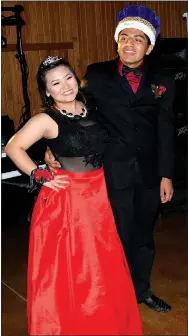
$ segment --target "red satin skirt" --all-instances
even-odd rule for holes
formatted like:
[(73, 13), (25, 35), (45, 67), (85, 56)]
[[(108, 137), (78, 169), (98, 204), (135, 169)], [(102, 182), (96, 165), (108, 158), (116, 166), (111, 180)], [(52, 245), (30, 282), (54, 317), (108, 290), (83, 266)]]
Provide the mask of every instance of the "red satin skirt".
[(28, 270), (28, 295), (27, 306), (29, 335), (142, 335), (142, 327), (138, 308), (129, 270), (120, 241), (107, 195), (103, 168), (91, 172), (81, 173), (71, 173), (61, 170), (57, 173), (67, 174), (70, 179), (70, 186), (57, 192), (43, 186), (40, 192), (33, 211), (30, 235)]

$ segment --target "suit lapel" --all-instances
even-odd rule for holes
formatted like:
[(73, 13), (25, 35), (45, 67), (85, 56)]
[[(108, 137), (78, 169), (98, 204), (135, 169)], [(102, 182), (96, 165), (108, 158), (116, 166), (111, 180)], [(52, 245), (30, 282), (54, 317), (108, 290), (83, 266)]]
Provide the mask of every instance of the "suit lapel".
[[(153, 79), (153, 75), (151, 71), (149, 71), (148, 65), (146, 62), (144, 65), (144, 69), (140, 83), (140, 84), (136, 93), (135, 94), (137, 100), (138, 100), (142, 97), (140, 96), (146, 95), (146, 97), (148, 93), (148, 89), (151, 90), (151, 86)], [(147, 90), (147, 94), (146, 92)]]
[(118, 71), (118, 64), (119, 58), (113, 61), (113, 65), (108, 73), (108, 89), (113, 92), (112, 93), (114, 96), (114, 93), (119, 96), (120, 100), (126, 101), (131, 99), (134, 95), (134, 93), (128, 81), (124, 77), (120, 76), (119, 72)]
[(131, 86), (128, 81), (125, 77), (119, 75), (118, 78), (119, 83), (124, 92), (123, 93), (125, 96), (126, 94), (130, 95), (130, 97), (134, 96), (134, 93), (131, 87)]
[(138, 87), (138, 88), (135, 94), (136, 98), (137, 99), (141, 97), (139, 96), (141, 96), (143, 92), (145, 87), (146, 87), (147, 83), (148, 72), (148, 68), (147, 65), (144, 65), (144, 71), (143, 71), (139, 86)]
[(137, 101), (138, 100), (139, 100), (141, 96), (149, 94), (148, 93), (148, 88), (150, 91), (151, 87), (151, 84), (154, 83), (153, 74), (149, 70), (147, 62), (144, 63), (144, 69), (138, 89), (136, 93), (134, 93), (127, 79), (120, 75), (118, 71), (118, 66), (119, 58), (118, 58), (113, 61), (113, 62), (108, 70), (108, 75), (107, 79), (108, 83), (108, 93), (112, 96), (116, 96), (120, 101), (121, 102), (126, 103), (127, 101), (131, 102), (135, 97)]

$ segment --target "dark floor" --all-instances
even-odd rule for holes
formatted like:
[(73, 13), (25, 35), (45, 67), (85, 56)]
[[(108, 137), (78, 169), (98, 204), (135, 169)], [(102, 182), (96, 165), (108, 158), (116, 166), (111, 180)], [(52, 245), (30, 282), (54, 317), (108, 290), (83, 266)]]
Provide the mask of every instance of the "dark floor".
[[(154, 312), (143, 305), (139, 305), (144, 327), (144, 335), (188, 335), (188, 274), (187, 251), (187, 242), (186, 213), (176, 213), (158, 221), (156, 228), (156, 257), (152, 275), (152, 286), (155, 293), (160, 296), (173, 306), (173, 310), (168, 313), (162, 313)], [(27, 259), (28, 235), (29, 225), (25, 216), (20, 215), (21, 211), (15, 208), (15, 215), (12, 216), (11, 223), (7, 220), (3, 219), (2, 246), (2, 336), (27, 336), (26, 308), (26, 279)]]

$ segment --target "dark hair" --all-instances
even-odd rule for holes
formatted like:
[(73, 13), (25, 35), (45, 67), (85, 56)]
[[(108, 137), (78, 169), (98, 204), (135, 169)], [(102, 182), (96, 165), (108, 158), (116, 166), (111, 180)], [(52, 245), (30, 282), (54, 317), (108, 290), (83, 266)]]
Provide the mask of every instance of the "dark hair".
[(149, 47), (150, 44), (151, 46), (151, 42), (149, 37), (144, 33), (145, 36)]
[[(47, 60), (53, 57), (49, 56), (40, 64), (36, 78), (37, 78), (38, 88), (42, 103), (43, 108), (48, 108), (53, 106), (54, 104), (54, 99), (50, 96), (49, 98), (46, 94), (46, 73), (50, 70), (57, 68), (59, 66), (64, 66), (68, 68), (73, 74), (78, 84), (78, 87), (80, 87), (80, 81), (77, 75), (72, 67), (68, 61), (63, 58), (60, 58), (56, 57), (57, 59), (56, 61), (54, 56), (54, 60), (51, 60), (51, 63)], [(76, 99), (80, 100), (85, 103), (85, 99), (83, 95), (79, 89)]]

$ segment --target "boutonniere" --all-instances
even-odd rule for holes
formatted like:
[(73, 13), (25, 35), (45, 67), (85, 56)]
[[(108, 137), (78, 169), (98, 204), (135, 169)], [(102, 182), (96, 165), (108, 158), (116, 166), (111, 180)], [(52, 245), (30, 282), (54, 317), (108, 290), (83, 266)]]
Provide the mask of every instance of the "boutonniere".
[(159, 98), (163, 95), (166, 90), (167, 89), (163, 86), (158, 86), (154, 84), (151, 85), (152, 91), (155, 95), (155, 99), (158, 98)]

